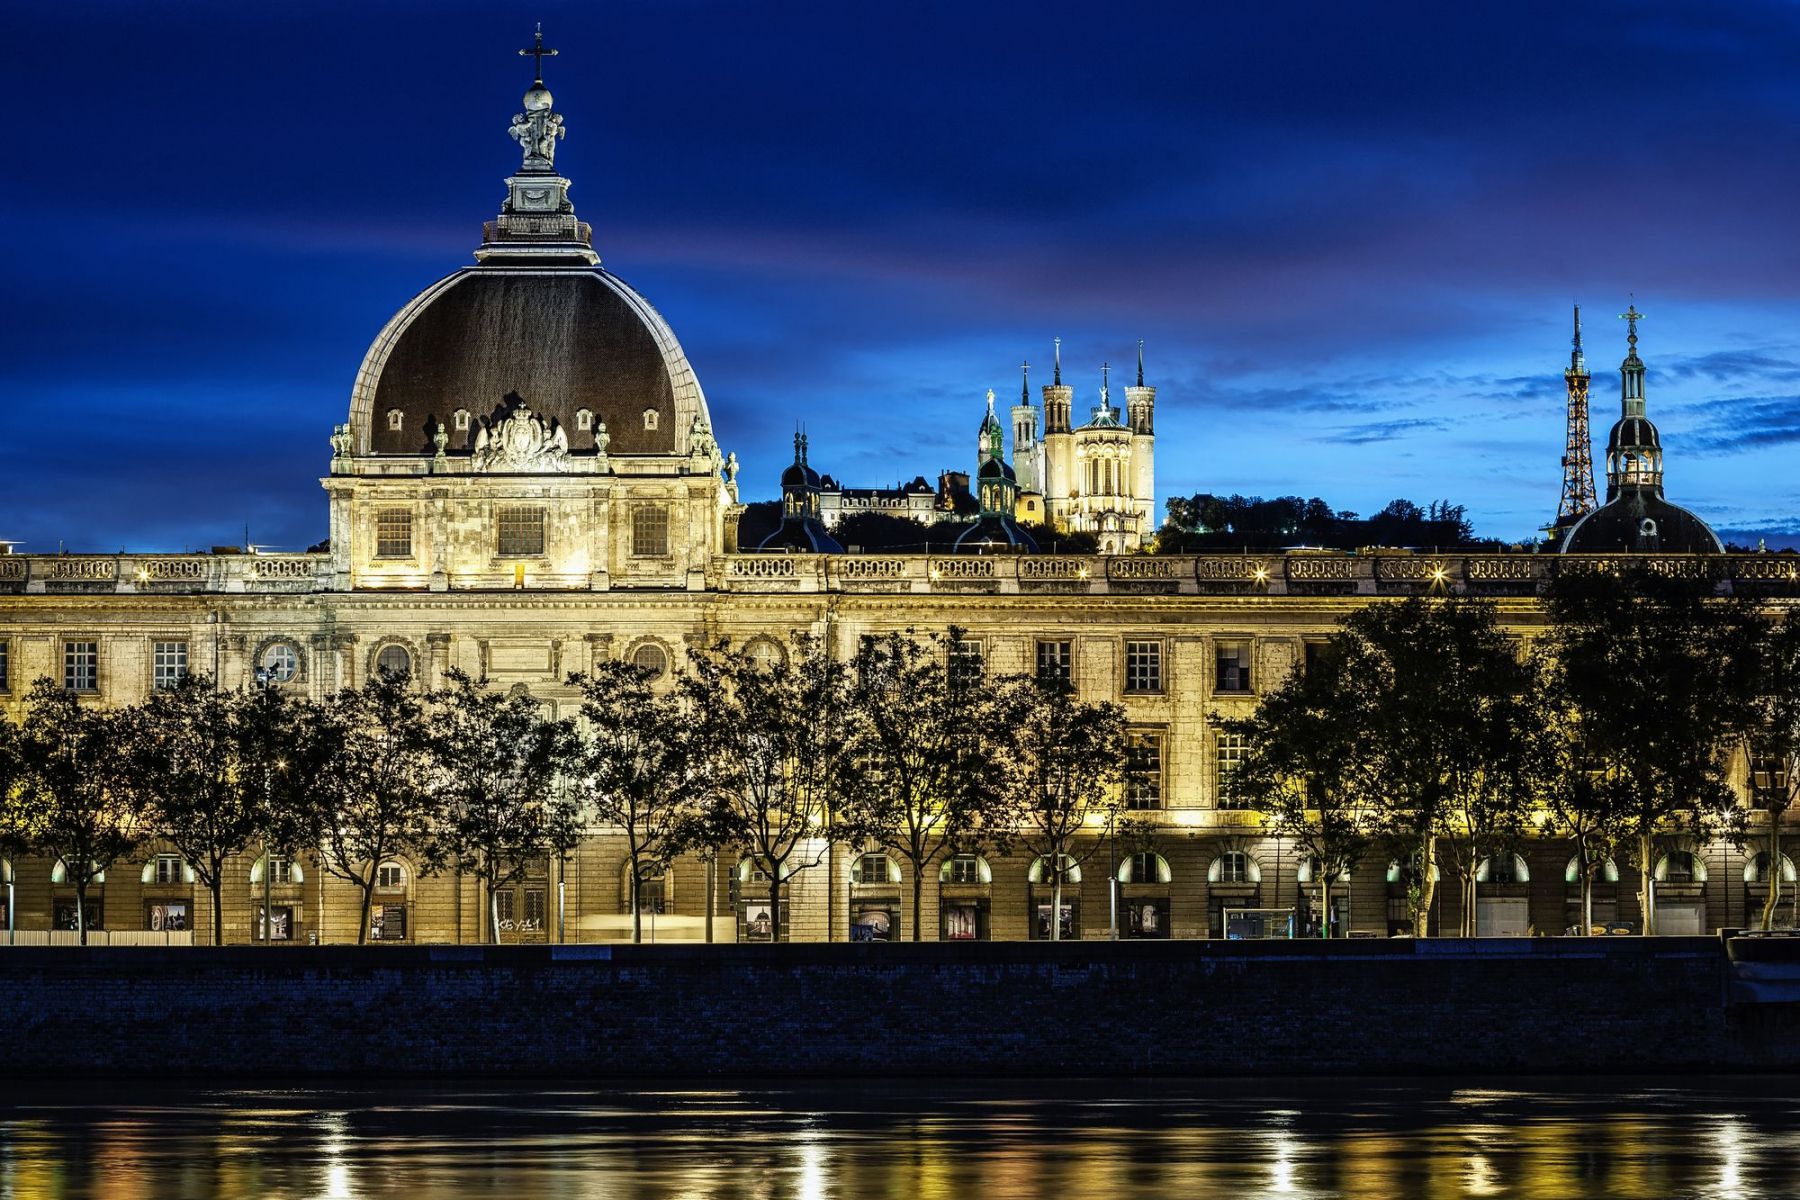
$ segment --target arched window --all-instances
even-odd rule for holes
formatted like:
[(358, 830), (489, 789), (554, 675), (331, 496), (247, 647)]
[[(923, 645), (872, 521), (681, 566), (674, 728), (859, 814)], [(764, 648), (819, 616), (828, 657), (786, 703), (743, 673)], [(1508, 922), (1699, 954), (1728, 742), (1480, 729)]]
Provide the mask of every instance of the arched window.
[(403, 427), (403, 412), (399, 409), (389, 409), (387, 415), (387, 426), (389, 431), (400, 431)]
[[(1744, 870), (1744, 882), (1754, 884), (1767, 884), (1770, 879), (1770, 855), (1766, 851), (1758, 853), (1747, 861)], [(1781, 857), (1781, 879), (1783, 883), (1793, 884), (1797, 882), (1796, 866), (1793, 860), (1784, 853)]]
[(150, 856), (146, 861), (140, 875), (140, 883), (144, 885), (194, 885), (197, 880), (197, 875), (191, 866), (184, 861), (178, 853), (160, 852)]
[(471, 426), (471, 415), (468, 409), (457, 409), (453, 415), (453, 428), (459, 432), (467, 432)]
[[(1595, 882), (1602, 884), (1617, 884), (1619, 880), (1619, 871), (1616, 861), (1609, 857), (1604, 861), (1596, 875)], [(1578, 886), (1581, 881), (1581, 862), (1579, 854), (1570, 858), (1565, 870), (1565, 883)]]
[[(1407, 886), (1418, 878), (1418, 866), (1414, 860), (1409, 859), (1403, 862), (1391, 859), (1386, 874), (1386, 882), (1390, 885)], [(1434, 883), (1441, 881), (1441, 872), (1434, 863), (1431, 869), (1431, 878)]]
[(255, 887), (260, 887), (263, 882), (265, 860), (271, 863), (270, 882), (273, 887), (304, 884), (304, 873), (301, 863), (279, 852), (270, 855), (260, 856), (253, 862), (250, 872), (250, 883)]
[(745, 646), (745, 653), (758, 668), (766, 671), (778, 669), (785, 661), (785, 652), (779, 643), (771, 638), (759, 636), (751, 639)]
[[(52, 885), (70, 885), (66, 865), (63, 860), (59, 858), (52, 867), (51, 878)], [(104, 885), (106, 881), (106, 871), (99, 871), (90, 879), (90, 885)]]
[(879, 885), (898, 884), (901, 880), (900, 865), (883, 851), (872, 851), (860, 855), (851, 865), (851, 882), (860, 885)]
[(1500, 885), (1529, 883), (1530, 878), (1528, 866), (1522, 856), (1515, 854), (1504, 854), (1485, 858), (1476, 870), (1476, 883), (1481, 884), (1493, 884)]
[(655, 431), (658, 427), (659, 419), (659, 415), (656, 409), (652, 408), (643, 411), (643, 426), (646, 431)]
[(1674, 850), (1663, 855), (1655, 865), (1654, 874), (1655, 882), (1679, 885), (1703, 883), (1708, 879), (1705, 864), (1697, 855), (1689, 850)]
[[(1047, 870), (1048, 865), (1042, 856), (1034, 859), (1028, 870), (1028, 883), (1035, 885), (1054, 885), (1054, 871)], [(1061, 861), (1062, 882), (1066, 885), (1080, 883), (1082, 878), (1081, 867), (1065, 854)]]
[(591, 410), (583, 408), (576, 411), (576, 427), (578, 431), (591, 431), (593, 427), (593, 414)]
[(410, 676), (412, 669), (411, 655), (404, 646), (397, 644), (390, 644), (383, 647), (378, 653), (375, 666), (378, 674), (394, 677)]
[[(1320, 867), (1316, 857), (1308, 857), (1300, 862), (1296, 870), (1296, 881), (1304, 885), (1318, 882)], [(1341, 868), (1331, 882), (1335, 883), (1348, 883), (1352, 877), (1348, 866)]]
[(945, 861), (940, 870), (940, 883), (959, 886), (969, 886), (992, 885), (992, 868), (984, 857), (968, 853), (954, 854)]
[(1251, 884), (1260, 883), (1261, 873), (1259, 862), (1247, 852), (1236, 850), (1227, 850), (1215, 857), (1209, 867), (1208, 882), (1215, 884)]
[(1121, 884), (1171, 884), (1172, 872), (1166, 859), (1153, 852), (1136, 852), (1126, 857), (1119, 865), (1117, 877)]
[(666, 673), (668, 666), (667, 654), (659, 644), (647, 642), (640, 645), (632, 652), (631, 661), (633, 665), (650, 673), (651, 680), (661, 679)]

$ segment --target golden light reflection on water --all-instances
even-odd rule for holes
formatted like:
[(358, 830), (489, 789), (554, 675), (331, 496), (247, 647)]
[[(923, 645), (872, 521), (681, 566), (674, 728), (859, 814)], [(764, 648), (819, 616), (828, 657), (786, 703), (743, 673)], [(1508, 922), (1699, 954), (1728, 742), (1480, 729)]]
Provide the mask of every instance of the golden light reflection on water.
[(266, 1092), (12, 1091), (0, 1105), (0, 1198), (56, 1199), (109, 1195), (399, 1197), (490, 1195), (607, 1200), (1004, 1200), (1053, 1197), (1320, 1197), (1697, 1198), (1712, 1200), (1800, 1195), (1800, 1087), (1790, 1080), (1698, 1082), (1688, 1088), (1551, 1083), (1535, 1088), (1475, 1089), (1348, 1080), (1285, 1087), (1217, 1081), (1115, 1087), (1084, 1081), (1037, 1081), (977, 1086), (792, 1087), (637, 1091), (579, 1087)]

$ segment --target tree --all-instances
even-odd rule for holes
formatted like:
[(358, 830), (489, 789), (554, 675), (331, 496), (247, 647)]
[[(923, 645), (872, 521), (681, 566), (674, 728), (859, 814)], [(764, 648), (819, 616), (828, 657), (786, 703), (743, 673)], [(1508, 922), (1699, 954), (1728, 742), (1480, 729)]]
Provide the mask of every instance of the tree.
[(1767, 625), (1748, 600), (1716, 596), (1709, 580), (1672, 578), (1654, 572), (1561, 571), (1549, 587), (1551, 687), (1565, 699), (1588, 752), (1604, 766), (1608, 794), (1617, 799), (1620, 834), (1636, 851), (1644, 934), (1655, 932), (1655, 870), (1657, 839), (1680, 831), (1699, 837), (1733, 833), (1743, 816), (1726, 781), (1724, 751), (1732, 731), (1751, 724), (1748, 682), (1756, 673), (1750, 661)]
[(1013, 745), (1014, 760), (1007, 782), (1010, 805), (1018, 824), (1020, 838), (1053, 877), (1050, 940), (1060, 940), (1062, 887), (1067, 878), (1106, 844), (1122, 812), (1127, 747), (1124, 711), (1112, 703), (1087, 704), (1078, 700), (1071, 685), (1056, 679), (1021, 678), (1008, 681), (1000, 711)]
[(7, 826), (3, 838), (61, 863), (65, 880), (76, 891), (75, 920), (81, 944), (87, 944), (86, 898), (91, 885), (113, 864), (131, 854), (143, 841), (147, 829), (140, 799), (128, 784), (125, 769), (125, 717), (118, 711), (84, 706), (75, 695), (45, 678), (34, 683), (17, 737), (15, 797), (0, 813)]
[(378, 672), (360, 688), (340, 690), (317, 707), (306, 744), (314, 750), (304, 802), (297, 807), (291, 842), (316, 850), (320, 869), (357, 887), (360, 896), (357, 944), (366, 944), (381, 863), (396, 856), (410, 857), (421, 872), (429, 870), (438, 794), (434, 787), (437, 760), (425, 703), (407, 675)]
[(1329, 775), (1344, 792), (1342, 804), (1370, 814), (1376, 839), (1390, 846), (1408, 883), (1408, 905), (1414, 932), (1425, 935), (1436, 892), (1439, 847), (1446, 839), (1464, 891), (1464, 932), (1473, 929), (1473, 880), (1481, 859), (1510, 838), (1524, 806), (1521, 753), (1515, 741), (1527, 721), (1524, 669), (1489, 603), (1459, 598), (1415, 598), (1364, 607), (1345, 619), (1322, 661), (1341, 684), (1334, 738), (1355, 763)]
[(853, 659), (847, 785), (839, 826), (846, 839), (875, 844), (909, 864), (912, 890), (911, 937), (921, 941), (922, 886), (928, 866), (949, 847), (965, 845), (1000, 822), (1006, 797), (1003, 750), (992, 735), (1000, 726), (999, 707), (991, 690), (952, 687), (948, 661), (963, 639), (963, 631), (954, 627), (921, 643), (910, 629), (864, 640)]
[(1313, 865), (1319, 896), (1322, 934), (1328, 937), (1333, 883), (1355, 865), (1370, 843), (1374, 826), (1372, 801), (1380, 792), (1380, 780), (1368, 775), (1373, 761), (1358, 746), (1363, 717), (1379, 700), (1369, 693), (1370, 679), (1346, 670), (1347, 656), (1336, 652), (1336, 643), (1327, 643), (1303, 670), (1295, 670), (1274, 690), (1265, 694), (1250, 717), (1218, 720), (1218, 727), (1245, 740), (1245, 756), (1238, 769), (1225, 777), (1225, 794), (1263, 812), (1268, 832), (1292, 840)]
[(667, 869), (678, 849), (700, 792), (694, 761), (695, 741), (681, 695), (653, 688), (656, 673), (628, 662), (610, 661), (597, 664), (593, 674), (571, 674), (568, 682), (582, 691), (580, 743), (575, 773), (581, 795), (597, 823), (614, 826), (624, 835), (631, 888), (632, 941), (642, 942), (641, 888), (646, 880)]
[(581, 803), (565, 778), (577, 752), (571, 723), (544, 717), (539, 702), (522, 691), (502, 695), (458, 670), (450, 671), (450, 687), (432, 696), (426, 735), (434, 763), (430, 793), (437, 810), (427, 856), (432, 868), (448, 865), (474, 876), (486, 886), (489, 933), (497, 943), (500, 931), (496, 893), (523, 878), (535, 860), (569, 852), (581, 832)]
[[(122, 711), (127, 743), (123, 752), (130, 784), (141, 798), (156, 834), (169, 840), (210, 896), (214, 945), (223, 945), (223, 890), (227, 864), (270, 828), (274, 762), (259, 760), (258, 753), (280, 755), (275, 743), (292, 740), (264, 734), (260, 726), (272, 715), (280, 727), (293, 726), (292, 706), (277, 693), (257, 697), (218, 689), (209, 678), (193, 674), (171, 689), (154, 691), (141, 706)], [(284, 783), (295, 776), (275, 768)]]
[(848, 689), (846, 669), (817, 638), (801, 635), (777, 658), (761, 657), (724, 644), (691, 653), (691, 670), (678, 683), (706, 759), (700, 824), (715, 844), (741, 845), (768, 876), (771, 938), (779, 937), (782, 886), (789, 874), (818, 865), (831, 843), (833, 819), (843, 799), (848, 765)]
[(1746, 764), (1750, 807), (1767, 815), (1768, 889), (1760, 919), (1760, 928), (1770, 930), (1782, 896), (1783, 872), (1782, 821), (1800, 800), (1800, 622), (1791, 616), (1756, 640), (1747, 656), (1745, 717), (1734, 729), (1734, 739)]
[(1533, 650), (1530, 670), (1534, 682), (1527, 697), (1536, 710), (1526, 748), (1527, 768), (1542, 817), (1541, 833), (1566, 839), (1574, 846), (1577, 881), (1581, 891), (1581, 926), (1584, 936), (1594, 929), (1593, 900), (1597, 878), (1622, 845), (1630, 788), (1615, 764), (1598, 754), (1582, 722), (1580, 709), (1560, 687), (1562, 676), (1548, 648), (1540, 646)]

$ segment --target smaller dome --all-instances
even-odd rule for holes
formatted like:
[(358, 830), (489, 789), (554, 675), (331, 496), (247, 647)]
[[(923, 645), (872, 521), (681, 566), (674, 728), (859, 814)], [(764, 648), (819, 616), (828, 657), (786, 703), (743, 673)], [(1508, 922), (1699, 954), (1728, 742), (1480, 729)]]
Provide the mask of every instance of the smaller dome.
[(1011, 482), (1016, 480), (1015, 470), (1003, 460), (990, 458), (982, 462), (978, 470), (977, 478), (982, 481), (999, 479)]
[(522, 101), (524, 109), (528, 112), (550, 110), (554, 101), (551, 92), (540, 83), (525, 93)]
[(954, 547), (957, 552), (1008, 552), (1037, 553), (1038, 547), (1034, 539), (1020, 527), (1010, 515), (989, 513), (985, 515), (958, 536)]
[(780, 484), (785, 489), (791, 487), (806, 487), (816, 489), (823, 487), (820, 474), (804, 462), (795, 462), (785, 469), (780, 478)]
[(787, 551), (810, 553), (843, 554), (844, 549), (816, 518), (785, 519), (777, 529), (760, 543), (757, 549), (761, 551)]
[(1616, 499), (1591, 512), (1569, 530), (1560, 550), (1564, 553), (1609, 553), (1630, 552), (1676, 554), (1707, 554), (1723, 552), (1723, 545), (1708, 525), (1695, 514), (1645, 489), (1628, 489)]
[(1660, 448), (1660, 437), (1655, 425), (1645, 417), (1622, 417), (1612, 428), (1609, 438), (1609, 446), (1655, 447)]

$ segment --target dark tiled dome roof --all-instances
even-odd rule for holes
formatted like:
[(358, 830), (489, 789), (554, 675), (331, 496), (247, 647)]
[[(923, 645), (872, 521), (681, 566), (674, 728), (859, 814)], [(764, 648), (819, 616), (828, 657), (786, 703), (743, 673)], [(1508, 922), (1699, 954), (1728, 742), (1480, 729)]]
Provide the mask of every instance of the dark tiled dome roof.
[[(450, 453), (469, 452), (482, 418), (495, 418), (518, 397), (536, 414), (563, 427), (573, 453), (593, 452), (596, 431), (579, 429), (576, 413), (585, 408), (607, 427), (610, 454), (678, 454), (686, 451), (686, 437), (695, 415), (705, 415), (705, 399), (684, 354), (665, 322), (639, 294), (610, 274), (595, 267), (476, 267), (461, 270), (427, 289), (391, 320), (368, 352), (356, 384), (350, 419), (360, 447), (368, 452), (415, 455), (433, 453), (432, 433), (440, 424), (451, 433)], [(474, 416), (467, 431), (456, 431), (452, 417), (461, 408)], [(401, 412), (400, 430), (390, 430), (389, 412)]]
[(1609, 437), (1609, 445), (1619, 447), (1660, 447), (1660, 438), (1656, 427), (1647, 417), (1622, 417), (1612, 428)]
[(1569, 530), (1560, 549), (1565, 553), (1650, 552), (1684, 554), (1723, 553), (1723, 545), (1707, 524), (1695, 514), (1662, 498), (1650, 489), (1635, 488), (1624, 491), (1619, 497), (1590, 513)]

